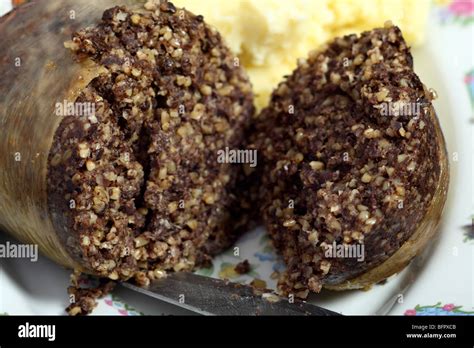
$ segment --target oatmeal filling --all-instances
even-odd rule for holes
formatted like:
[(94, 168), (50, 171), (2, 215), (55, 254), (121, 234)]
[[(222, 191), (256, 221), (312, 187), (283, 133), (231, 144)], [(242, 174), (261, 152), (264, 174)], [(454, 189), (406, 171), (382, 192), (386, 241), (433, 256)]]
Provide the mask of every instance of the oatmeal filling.
[(220, 163), (216, 159), (219, 148), (238, 148), (243, 141), (244, 131), (253, 112), (253, 97), (248, 79), (215, 30), (204, 23), (202, 17), (176, 8), (167, 1), (149, 1), (144, 8), (132, 10), (120, 6), (104, 11), (102, 21), (98, 26), (78, 31), (66, 45), (80, 60), (91, 59), (105, 70), (84, 89), (75, 104), (94, 104), (94, 114), (65, 117), (56, 133), (51, 151), (48, 187), (51, 211), (58, 211), (57, 228), (70, 231), (64, 241), (73, 255), (94, 274), (114, 280), (134, 279), (138, 285), (147, 285), (150, 280), (163, 277), (166, 271), (190, 270), (209, 261), (210, 255), (230, 244), (240, 223), (233, 213), (238, 205), (236, 184), (240, 169), (230, 164)]
[[(413, 70), (412, 57), (399, 29), (388, 24), (383, 28), (364, 33), (360, 36), (351, 35), (336, 39), (300, 62), (298, 67), (273, 93), (270, 105), (259, 115), (252, 139), (253, 146), (259, 150), (261, 167), (260, 197), (263, 203), (262, 212), (266, 226), (278, 251), (282, 254), (288, 268), (280, 279), (280, 290), (305, 298), (310, 291), (319, 292), (324, 285), (339, 284), (360, 274), (383, 262), (407, 240), (419, 224), (432, 200), (440, 172), (434, 124), (431, 118), (431, 96)], [(341, 249), (359, 251), (360, 255), (336, 254)]]

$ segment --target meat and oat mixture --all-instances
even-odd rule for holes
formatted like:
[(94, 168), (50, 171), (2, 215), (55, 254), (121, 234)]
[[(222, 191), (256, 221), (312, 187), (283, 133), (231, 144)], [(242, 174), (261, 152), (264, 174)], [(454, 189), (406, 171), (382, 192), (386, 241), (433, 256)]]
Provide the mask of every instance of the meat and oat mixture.
[[(297, 69), (274, 90), (269, 106), (259, 115), (251, 142), (259, 152), (260, 195), (263, 202), (262, 213), (265, 224), (277, 249), (283, 256), (289, 269), (281, 277), (279, 284), (280, 290), (304, 298), (311, 292), (319, 292), (324, 285), (340, 284), (385, 261), (410, 237), (423, 217), (432, 200), (440, 172), (439, 164), (436, 160), (439, 150), (434, 131), (435, 126), (430, 118), (431, 96), (413, 70), (412, 57), (399, 29), (388, 23), (385, 28), (335, 39), (320, 50), (312, 52), (306, 60), (301, 60)], [(356, 257), (328, 257), (328, 249), (335, 246), (363, 246), (363, 254)]]
[[(131, 278), (139, 285), (147, 285), (150, 280), (162, 277), (167, 270), (178, 271), (189, 270), (210, 260), (210, 256), (231, 243), (236, 231), (243, 222), (235, 218), (238, 202), (236, 184), (239, 171), (236, 165), (217, 163), (217, 151), (226, 147), (237, 148), (243, 143), (244, 131), (253, 113), (253, 96), (248, 78), (214, 29), (205, 24), (202, 17), (177, 8), (168, 1), (149, 1), (143, 8), (132, 10), (125, 7), (115, 7), (105, 11), (100, 24), (77, 32), (66, 46), (74, 52), (80, 61), (91, 59), (105, 70), (83, 90), (76, 102), (95, 106), (95, 112), (84, 117), (66, 116), (55, 134), (49, 161), (48, 192), (50, 211), (55, 212), (54, 221), (71, 253), (94, 274), (114, 280), (127, 280)], [(76, 301), (68, 311), (73, 314), (81, 314), (91, 309), (90, 301)]]

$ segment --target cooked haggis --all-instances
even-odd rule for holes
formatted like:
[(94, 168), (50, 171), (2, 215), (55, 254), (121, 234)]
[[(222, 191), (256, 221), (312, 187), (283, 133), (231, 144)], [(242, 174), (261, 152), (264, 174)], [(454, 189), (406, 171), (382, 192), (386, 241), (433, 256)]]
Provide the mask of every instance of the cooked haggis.
[[(279, 85), (273, 93), (269, 106), (259, 115), (251, 142), (259, 152), (261, 183), (259, 184), (263, 219), (277, 250), (283, 256), (288, 268), (279, 281), (280, 290), (305, 298), (310, 291), (319, 292), (323, 286), (340, 289), (369, 286), (371, 282), (351, 283), (351, 280), (383, 263), (399, 249), (424, 224), (427, 214), (440, 214), (444, 201), (444, 196), (438, 201), (434, 194), (444, 195), (446, 179), (444, 144), (437, 120), (431, 105), (432, 96), (413, 71), (413, 59), (399, 29), (389, 24), (384, 28), (336, 39), (317, 51), (311, 52), (307, 60), (301, 60), (297, 69)], [(404, 248), (404, 261), (380, 277), (384, 278), (400, 270), (414, 255), (407, 256)]]
[[(208, 242), (224, 243), (221, 232), (231, 229), (229, 207), (236, 202), (231, 192), (238, 172), (229, 165), (218, 163), (216, 156), (218, 149), (225, 147), (236, 148), (242, 142), (243, 130), (252, 112), (251, 88), (243, 71), (234, 65), (233, 57), (223, 43), (219, 34), (205, 24), (203, 18), (175, 8), (171, 3), (163, 2), (159, 7), (151, 3), (145, 6), (146, 10), (131, 11), (124, 7), (116, 7), (105, 11), (100, 24), (77, 32), (68, 46), (81, 58), (90, 57), (104, 68), (104, 72), (85, 88), (75, 102), (97, 104), (96, 112), (89, 117), (65, 118), (56, 132), (50, 155), (50, 173), (48, 177), (49, 205), (59, 229), (66, 227), (70, 251), (98, 275), (115, 279), (135, 278), (140, 285), (146, 285), (149, 279), (160, 278), (165, 270), (190, 270), (209, 258)], [(68, 206), (72, 199), (76, 208)]]
[[(231, 243), (242, 223), (238, 216), (237, 180), (240, 166), (218, 162), (218, 150), (239, 148), (244, 140), (244, 131), (254, 112), (251, 86), (246, 75), (216, 30), (205, 23), (202, 17), (178, 8), (168, 1), (151, 1), (135, 6), (115, 6), (104, 11), (101, 20), (94, 19), (94, 8), (105, 6), (102, 2), (95, 4), (82, 0), (76, 1), (34, 3), (17, 9), (5, 21), (5, 62), (3, 66), (11, 88), (2, 83), (2, 120), (4, 134), (1, 152), (8, 154), (1, 167), (8, 169), (1, 180), (3, 227), (19, 237), (39, 244), (42, 251), (65, 266), (111, 280), (131, 280), (140, 285), (147, 285), (151, 280), (164, 276), (166, 271), (186, 271), (209, 262), (211, 256)], [(91, 310), (91, 302), (77, 298), (69, 310), (75, 315)], [(75, 10), (77, 21), (65, 21), (50, 15), (71, 7)], [(110, 290), (108, 284), (103, 290), (71, 292), (82, 299), (87, 292), (92, 299)], [(35, 44), (24, 43), (19, 48), (13, 39), (28, 31)], [(20, 68), (12, 66), (18, 53), (25, 62)], [(37, 81), (40, 88), (27, 88), (28, 80)], [(13, 153), (22, 153), (22, 161), (13, 162)], [(50, 18), (47, 27), (42, 24), (43, 18)], [(16, 192), (19, 185), (23, 187), (20, 194)], [(10, 184), (17, 179), (20, 185)]]
[[(0, 74), (0, 228), (25, 243), (37, 244), (44, 255), (73, 271), (68, 312), (75, 316), (91, 312), (97, 299), (113, 289), (115, 281), (131, 281), (143, 286), (171, 271), (186, 271), (208, 263), (213, 254), (230, 245), (249, 220), (261, 215), (276, 247), (289, 266), (278, 283), (281, 291), (303, 297), (322, 288), (343, 289), (368, 287), (401, 270), (433, 238), (446, 197), (448, 174), (444, 140), (431, 103), (432, 95), (414, 74), (411, 54), (398, 29), (394, 26), (339, 38), (299, 62), (299, 67), (277, 87), (267, 108), (254, 120), (253, 96), (248, 78), (217, 32), (198, 17), (163, 0), (146, 2), (134, 0), (109, 0), (66, 0), (58, 1), (33, 1), (0, 18)], [(258, 150), (258, 167), (233, 165), (219, 160), (219, 152), (247, 147)], [(87, 288), (82, 277), (88, 274), (100, 278), (98, 287)], [(243, 262), (235, 270), (238, 274), (247, 272), (250, 264)], [(75, 16), (68, 19), (61, 12)]]

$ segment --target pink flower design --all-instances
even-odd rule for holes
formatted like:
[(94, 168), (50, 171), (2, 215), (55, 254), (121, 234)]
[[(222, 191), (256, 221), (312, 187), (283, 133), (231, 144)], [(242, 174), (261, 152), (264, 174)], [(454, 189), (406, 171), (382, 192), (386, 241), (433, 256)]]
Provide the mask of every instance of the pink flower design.
[(105, 299), (104, 301), (107, 305), (112, 306), (113, 306), (113, 301), (110, 299)]
[(412, 309), (409, 309), (405, 311), (404, 315), (409, 316), (415, 316), (417, 314), (416, 310)]
[(127, 311), (123, 309), (119, 309), (118, 311), (121, 315), (126, 316), (128, 316), (128, 312)]
[(448, 8), (450, 12), (457, 16), (469, 16), (473, 14), (474, 12), (474, 1), (470, 0), (453, 0), (451, 4), (450, 4)]
[(443, 310), (448, 311), (452, 311), (455, 307), (455, 305), (453, 304), (445, 304), (442, 308)]

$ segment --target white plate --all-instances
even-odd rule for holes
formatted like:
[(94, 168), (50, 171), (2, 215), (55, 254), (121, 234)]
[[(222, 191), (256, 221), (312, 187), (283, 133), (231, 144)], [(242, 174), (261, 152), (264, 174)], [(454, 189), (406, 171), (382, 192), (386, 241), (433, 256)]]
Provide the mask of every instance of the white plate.
[[(430, 18), (427, 43), (422, 47), (413, 50), (416, 71), (427, 86), (434, 88), (440, 97), (434, 102), (447, 142), (451, 165), (451, 181), (449, 195), (439, 239), (422, 255), (418, 257), (400, 274), (392, 277), (383, 285), (376, 285), (370, 291), (324, 292), (311, 296), (311, 302), (344, 314), (391, 314), (422, 315), (427, 314), (456, 315), (474, 314), (474, 235), (465, 228), (470, 225), (474, 205), (472, 188), (473, 154), (474, 149), (472, 116), (474, 105), (474, 86), (472, 46), (473, 38), (473, 13), (466, 6), (463, 11), (452, 5), (434, 7)], [(69, 272), (41, 256), (36, 264), (23, 259), (5, 259), (0, 261), (0, 314), (63, 314), (68, 302), (66, 290), (69, 280)], [(249, 283), (255, 279), (264, 280), (269, 288), (275, 287), (275, 280), (271, 279), (272, 271), (281, 269), (283, 265), (276, 256), (263, 229), (258, 229), (243, 236), (237, 244), (240, 254), (237, 258), (231, 250), (216, 258), (212, 269), (198, 271), (209, 276), (230, 278), (234, 281)], [(185, 314), (189, 312), (123, 289), (117, 289), (114, 293), (100, 300), (94, 315)], [(238, 277), (232, 272), (233, 266), (247, 258), (251, 265), (251, 273)], [(0, 14), (7, 11), (7, 0), (0, 0)], [(0, 234), (0, 243), (5, 243), (7, 236)]]

